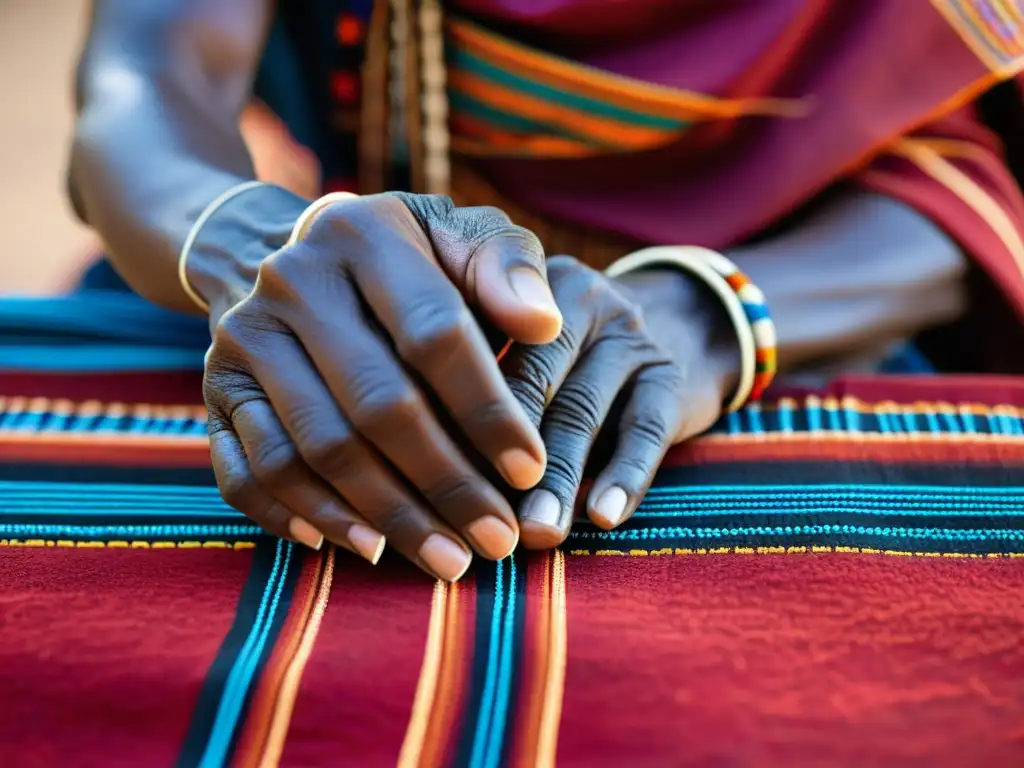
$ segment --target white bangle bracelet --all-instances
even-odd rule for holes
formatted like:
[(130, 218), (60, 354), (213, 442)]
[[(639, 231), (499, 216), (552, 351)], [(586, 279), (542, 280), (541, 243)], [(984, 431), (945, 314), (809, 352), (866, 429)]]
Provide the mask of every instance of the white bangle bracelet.
[(712, 265), (724, 257), (711, 250), (694, 246), (662, 246), (643, 249), (630, 254), (616, 261), (605, 270), (605, 274), (613, 279), (635, 271), (659, 265), (666, 265), (686, 271), (704, 282), (722, 301), (735, 331), (739, 342), (741, 363), (737, 388), (725, 410), (732, 412), (739, 409), (746, 403), (754, 386), (756, 367), (756, 347), (753, 329), (740, 299), (726, 280)]
[(314, 221), (326, 208), (335, 203), (358, 197), (355, 193), (347, 192), (333, 192), (319, 198), (309, 205), (301, 214), (295, 224), (286, 245), (292, 245), (305, 238)]
[(210, 306), (194, 289), (189, 282), (187, 274), (187, 260), (201, 230), (216, 210), (235, 197), (247, 191), (258, 187), (265, 186), (265, 182), (255, 181), (247, 181), (234, 186), (223, 192), (204, 208), (190, 230), (181, 249), (178, 262), (178, 275), (181, 286), (186, 295), (204, 312), (209, 312)]

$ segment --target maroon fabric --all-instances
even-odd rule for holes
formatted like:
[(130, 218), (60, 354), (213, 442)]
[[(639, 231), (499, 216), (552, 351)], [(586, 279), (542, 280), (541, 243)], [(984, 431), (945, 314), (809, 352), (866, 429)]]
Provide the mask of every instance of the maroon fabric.
[(252, 551), (176, 549), (152, 550), (0, 547), (0, 680), (0, 752), (4, 766), (90, 766), (138, 768), (175, 765), (205, 677), (232, 622), (238, 597), (252, 562)]
[(302, 767), (322, 764), (325, 755), (336, 755), (339, 764), (373, 768), (395, 765), (404, 738), (418, 681), (430, 612), (433, 583), (394, 553), (387, 553), (376, 568), (346, 552), (339, 552), (330, 602), (319, 631), (316, 647), (305, 669), (280, 765)]
[(834, 554), (730, 555), (678, 557), (580, 557), (567, 560), (567, 590), (570, 631), (559, 753), (562, 768), (614, 765), (675, 766), (792, 765), (1019, 765), (1024, 757), (1024, 570), (1021, 560), (910, 558)]

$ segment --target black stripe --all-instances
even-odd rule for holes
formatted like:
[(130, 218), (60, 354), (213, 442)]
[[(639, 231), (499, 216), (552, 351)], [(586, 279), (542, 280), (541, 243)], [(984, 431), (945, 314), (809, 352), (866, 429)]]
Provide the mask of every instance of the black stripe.
[(487, 675), (488, 658), (491, 641), (491, 627), (495, 605), (496, 572), (496, 563), (490, 561), (478, 560), (475, 566), (476, 602), (476, 626), (474, 636), (473, 662), (468, 696), (459, 728), (460, 736), (453, 766), (465, 766), (472, 768), (470, 764), (476, 731), (481, 717), (486, 716), (481, 710), (482, 698)]
[[(691, 466), (667, 467), (659, 471), (653, 487), (725, 485), (838, 484), (917, 485), (998, 487), (1024, 485), (1024, 463), (1000, 466), (954, 463), (885, 463), (877, 461), (770, 461), (713, 463)], [(964, 446), (964, 451), (971, 451), (970, 446)]]
[(199, 486), (215, 487), (216, 483), (212, 468), (183, 468), (115, 465), (89, 465), (54, 463), (0, 463), (0, 481), (53, 482), (114, 484), (120, 483), (166, 485)]
[[(228, 676), (236, 661), (240, 651), (251, 631), (274, 564), (278, 539), (263, 536), (254, 552), (252, 566), (240, 596), (233, 622), (208, 670), (176, 765), (182, 768), (198, 765), (206, 748)], [(300, 570), (296, 557), (293, 553), (277, 612), (272, 619), (273, 624), (264, 655), (252, 680), (258, 680), (267, 655), (273, 647), (281, 625), (288, 611)], [(238, 723), (244, 722), (244, 712)]]

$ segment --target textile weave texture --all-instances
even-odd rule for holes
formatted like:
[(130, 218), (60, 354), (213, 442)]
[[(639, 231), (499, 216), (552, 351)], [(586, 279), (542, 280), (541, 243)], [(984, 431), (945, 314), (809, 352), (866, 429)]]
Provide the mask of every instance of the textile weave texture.
[(0, 761), (10, 766), (460, 766), (1021, 765), (1024, 755), (1024, 381), (994, 378), (882, 378), (841, 381), (824, 393), (797, 392), (730, 416), (706, 436), (673, 452), (633, 521), (611, 534), (581, 524), (558, 552), (516, 554), (501, 563), (480, 562), (457, 586), (433, 583), (389, 552), (376, 568), (333, 548), (318, 553), (266, 536), (220, 500), (210, 470), (197, 374), (0, 374), (0, 377), (0, 691)]

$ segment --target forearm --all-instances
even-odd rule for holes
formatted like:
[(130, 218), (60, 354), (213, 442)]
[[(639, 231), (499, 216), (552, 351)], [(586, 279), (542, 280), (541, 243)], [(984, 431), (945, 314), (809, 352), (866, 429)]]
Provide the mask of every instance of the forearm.
[[(69, 187), (81, 216), (99, 233), (117, 269), (136, 291), (164, 307), (194, 312), (195, 308), (177, 281), (177, 258), (189, 231), (206, 205), (225, 190), (253, 176), (253, 168), (238, 128), (237, 114), (247, 99), (249, 72), (258, 47), (261, 19), (252, 17), (262, 6), (262, 0), (221, 0), (204, 6), (190, 0), (180, 3), (162, 0), (103, 0), (97, 2), (90, 39), (79, 68), (78, 91), (79, 112), (69, 171)], [(198, 253), (195, 266), (201, 279), (205, 275), (231, 280), (233, 271), (253, 271), (262, 254), (249, 253), (255, 264), (236, 263), (224, 253)], [(238, 217), (239, 228), (253, 227), (252, 237), (240, 236), (240, 241), (273, 241), (280, 237), (258, 218)], [(249, 11), (250, 19), (225, 22), (218, 16), (229, 10)], [(223, 48), (215, 54), (204, 36), (213, 36)]]
[(830, 207), (792, 231), (757, 245), (728, 251), (727, 255), (760, 287), (768, 299), (777, 331), (780, 369), (789, 370), (821, 360), (835, 359), (876, 349), (961, 316), (967, 305), (967, 260), (956, 244), (927, 218), (903, 204), (873, 193), (854, 192), (836, 200)]

